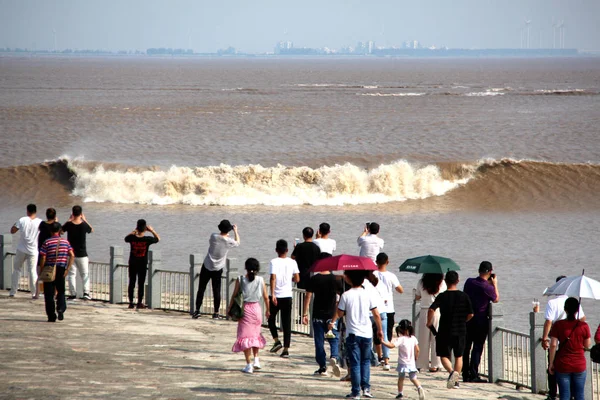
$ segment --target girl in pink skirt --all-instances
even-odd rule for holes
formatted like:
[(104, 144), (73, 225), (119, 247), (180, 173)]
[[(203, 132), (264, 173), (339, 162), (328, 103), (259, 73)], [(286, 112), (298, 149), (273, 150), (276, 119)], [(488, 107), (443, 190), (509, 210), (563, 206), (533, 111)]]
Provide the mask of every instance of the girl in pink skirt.
[[(245, 356), (246, 365), (241, 371), (245, 373), (253, 373), (255, 369), (261, 369), (258, 353), (260, 348), (264, 348), (266, 341), (261, 332), (262, 318), (261, 313), (261, 309), (259, 301), (262, 295), (266, 308), (265, 317), (269, 318), (269, 300), (265, 284), (263, 278), (257, 275), (259, 268), (259, 261), (253, 258), (248, 258), (245, 263), (246, 275), (237, 280), (235, 288), (227, 310), (228, 315), (233, 303), (233, 300), (240, 290), (242, 290), (244, 302), (244, 315), (238, 322), (237, 339), (232, 348), (233, 353), (243, 351)], [(251, 352), (254, 357), (254, 363), (251, 362)]]

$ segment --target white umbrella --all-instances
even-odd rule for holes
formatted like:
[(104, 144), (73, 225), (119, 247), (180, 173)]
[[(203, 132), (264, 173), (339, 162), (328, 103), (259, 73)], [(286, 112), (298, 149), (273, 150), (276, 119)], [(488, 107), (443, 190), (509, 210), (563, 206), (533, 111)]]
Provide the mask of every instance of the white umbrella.
[(581, 298), (587, 298), (599, 300), (600, 298), (600, 282), (590, 278), (582, 274), (583, 275), (572, 276), (566, 277), (545, 290), (543, 294), (546, 296), (557, 295), (566, 295), (570, 297)]

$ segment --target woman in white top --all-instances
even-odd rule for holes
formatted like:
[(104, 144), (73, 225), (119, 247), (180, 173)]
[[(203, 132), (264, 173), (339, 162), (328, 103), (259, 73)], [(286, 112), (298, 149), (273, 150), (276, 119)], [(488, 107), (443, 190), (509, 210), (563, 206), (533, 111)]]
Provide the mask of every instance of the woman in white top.
[[(442, 365), (440, 359), (436, 354), (436, 343), (435, 338), (430, 330), (426, 325), (427, 319), (427, 313), (430, 306), (434, 301), (438, 294), (446, 290), (446, 285), (443, 278), (443, 274), (437, 274), (425, 273), (419, 281), (415, 293), (415, 299), (420, 301), (420, 308), (421, 308), (419, 320), (418, 340), (421, 350), (417, 362), (417, 369), (429, 368), (430, 373), (439, 371)], [(439, 309), (434, 314), (433, 326), (438, 329), (440, 314)]]
[[(269, 318), (269, 301), (265, 284), (263, 278), (257, 275), (259, 268), (259, 262), (254, 258), (248, 258), (245, 263), (246, 275), (237, 280), (235, 288), (229, 305), (227, 311), (228, 316), (235, 297), (241, 289), (242, 290), (244, 302), (244, 315), (238, 322), (237, 339), (232, 348), (232, 352), (239, 352), (243, 351), (246, 359), (246, 365), (242, 372), (247, 373), (253, 373), (253, 370), (261, 368), (259, 360), (259, 349), (264, 348), (266, 341), (261, 332), (262, 319), (260, 303), (259, 302), (262, 296), (266, 307), (265, 317)], [(250, 357), (252, 351), (254, 358), (253, 364)]]

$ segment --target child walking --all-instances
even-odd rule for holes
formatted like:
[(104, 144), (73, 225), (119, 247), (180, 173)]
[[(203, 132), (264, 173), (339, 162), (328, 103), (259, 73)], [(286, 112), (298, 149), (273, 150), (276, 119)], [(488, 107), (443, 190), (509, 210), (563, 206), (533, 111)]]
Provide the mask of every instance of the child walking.
[(397, 337), (390, 342), (383, 342), (383, 345), (389, 348), (398, 348), (398, 365), (396, 370), (398, 371), (398, 394), (395, 399), (404, 399), (403, 392), (404, 381), (406, 374), (417, 389), (419, 400), (425, 400), (425, 393), (420, 383), (417, 378), (416, 360), (419, 354), (419, 349), (418, 342), (414, 334), (414, 328), (409, 320), (402, 319), (396, 328)]
[[(262, 296), (266, 307), (265, 316), (269, 318), (269, 304), (266, 287), (263, 278), (257, 275), (259, 271), (259, 262), (254, 258), (248, 258), (245, 263), (246, 275), (237, 280), (235, 288), (227, 310), (227, 315), (229, 315), (234, 299), (238, 292), (242, 291), (244, 302), (244, 315), (238, 322), (237, 339), (232, 348), (232, 352), (244, 352), (246, 362), (246, 366), (241, 371), (250, 374), (257, 370), (261, 369), (259, 358), (259, 349), (264, 348), (266, 341), (261, 332), (261, 326), (262, 320), (260, 302)], [(251, 358), (252, 354), (254, 357), (253, 364)]]

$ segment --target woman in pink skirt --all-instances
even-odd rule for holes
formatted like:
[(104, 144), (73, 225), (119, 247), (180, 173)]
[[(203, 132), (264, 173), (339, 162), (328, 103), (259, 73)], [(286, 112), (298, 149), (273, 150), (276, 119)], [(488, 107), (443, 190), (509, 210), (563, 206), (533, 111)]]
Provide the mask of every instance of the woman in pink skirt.
[[(266, 308), (265, 317), (269, 318), (269, 300), (265, 284), (263, 278), (257, 275), (259, 268), (259, 261), (253, 258), (248, 258), (245, 263), (246, 275), (237, 280), (235, 288), (227, 310), (228, 316), (233, 303), (233, 300), (240, 290), (242, 290), (244, 302), (244, 315), (238, 322), (237, 339), (232, 348), (233, 353), (243, 351), (246, 359), (246, 365), (241, 371), (245, 373), (253, 373), (255, 369), (261, 369), (258, 353), (260, 348), (264, 348), (266, 341), (261, 332), (262, 318), (261, 313), (261, 309), (259, 301), (262, 295)], [(251, 352), (254, 357), (254, 363), (251, 362)]]

